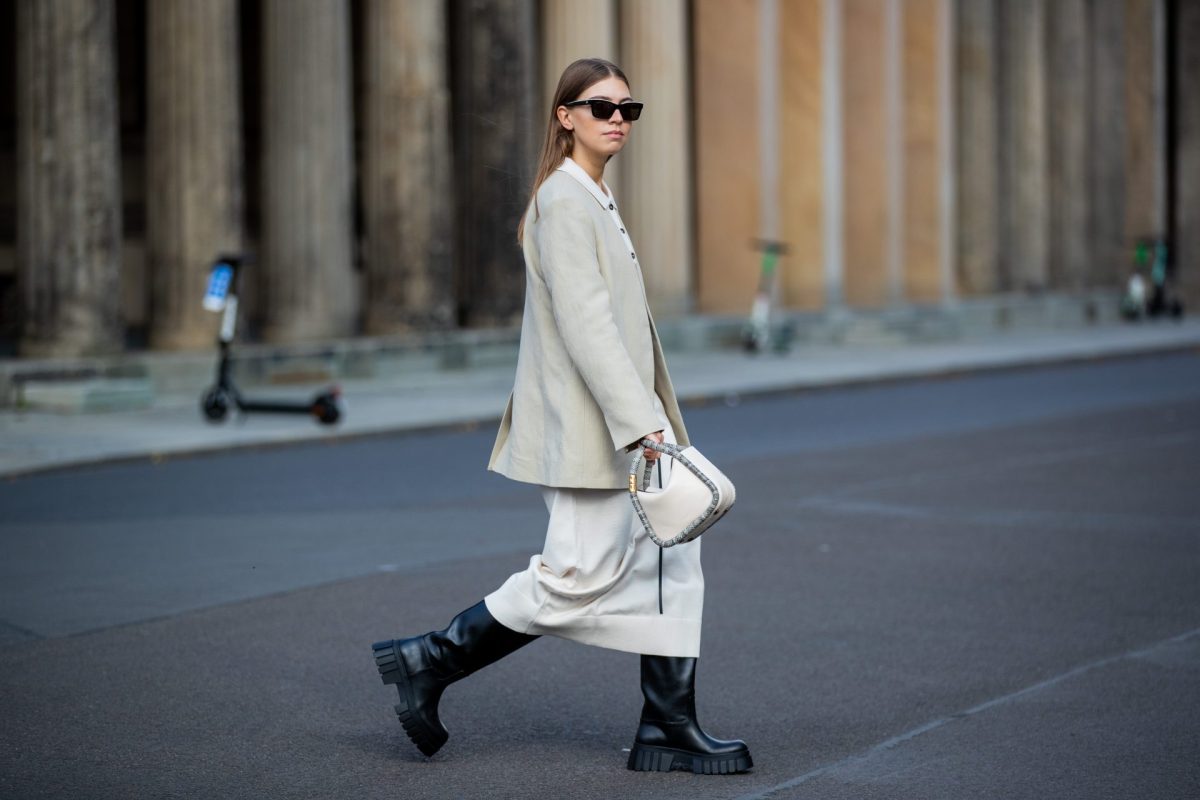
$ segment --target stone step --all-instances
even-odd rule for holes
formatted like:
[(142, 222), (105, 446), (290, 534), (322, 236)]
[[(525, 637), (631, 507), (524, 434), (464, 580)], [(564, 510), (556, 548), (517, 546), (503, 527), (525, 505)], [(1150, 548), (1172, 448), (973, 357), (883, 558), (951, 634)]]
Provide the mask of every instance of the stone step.
[(150, 407), (154, 404), (155, 395), (151, 381), (146, 378), (85, 378), (81, 379), (32, 380), (22, 381), (18, 387), (15, 405), (19, 409), (76, 413), (135, 410)]
[[(780, 311), (771, 317), (781, 350), (793, 344), (899, 346), (907, 343), (969, 339), (1026, 329), (1081, 329), (1115, 322), (1119, 304), (1119, 291), (1099, 289), (1073, 294), (1014, 294), (960, 299), (945, 305), (811, 311)], [(238, 343), (233, 346), (232, 376), (238, 387), (248, 390), (278, 386), (310, 386), (356, 380), (414, 380), (448, 371), (515, 366), (519, 345), (518, 328), (461, 330), (280, 345)], [(69, 408), (142, 403), (138, 388), (124, 379), (145, 380), (153, 397), (198, 395), (215, 381), (218, 356), (216, 346), (206, 351), (125, 353), (103, 358), (25, 360), (0, 358), (0, 409), (34, 401)], [(664, 349), (673, 352), (695, 352), (741, 348), (746, 314), (694, 315), (655, 321)]]

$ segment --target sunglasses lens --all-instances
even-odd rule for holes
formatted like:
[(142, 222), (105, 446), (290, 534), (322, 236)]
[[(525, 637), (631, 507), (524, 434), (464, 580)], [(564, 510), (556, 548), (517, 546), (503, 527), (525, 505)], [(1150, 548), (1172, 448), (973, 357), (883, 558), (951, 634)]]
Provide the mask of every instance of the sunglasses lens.
[(598, 119), (608, 119), (612, 116), (613, 112), (617, 107), (617, 105), (607, 100), (598, 100), (594, 99), (590, 101), (590, 105), (593, 116)]
[(620, 109), (622, 119), (626, 121), (633, 121), (639, 118), (643, 107), (643, 103), (633, 102), (628, 102), (617, 104), (607, 100), (597, 99), (590, 99), (586, 101), (579, 101), (580, 104), (587, 103), (590, 107), (593, 117), (597, 119), (607, 120), (612, 117), (614, 110)]

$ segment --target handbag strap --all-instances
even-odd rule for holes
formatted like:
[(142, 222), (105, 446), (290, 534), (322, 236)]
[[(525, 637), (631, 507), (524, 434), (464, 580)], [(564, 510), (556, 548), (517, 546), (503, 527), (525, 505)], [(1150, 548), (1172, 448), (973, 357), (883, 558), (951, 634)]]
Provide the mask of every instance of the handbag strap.
[[(644, 491), (649, 485), (653, 470), (654, 462), (645, 459), (644, 450), (638, 452), (631, 465), (629, 488), (630, 492)], [(641, 440), (640, 445), (644, 448), (651, 449), (670, 456), (674, 459), (681, 459), (682, 448), (675, 444), (667, 442), (660, 443), (653, 439), (647, 438)]]

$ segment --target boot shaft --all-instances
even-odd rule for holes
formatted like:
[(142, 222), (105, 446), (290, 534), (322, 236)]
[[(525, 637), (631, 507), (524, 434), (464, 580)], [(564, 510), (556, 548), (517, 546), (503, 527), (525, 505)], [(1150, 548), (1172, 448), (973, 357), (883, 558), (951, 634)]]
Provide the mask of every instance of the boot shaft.
[(695, 696), (695, 675), (697, 659), (691, 658), (641, 655), (641, 686), (644, 700), (642, 720), (678, 723), (695, 720), (696, 715)]
[(431, 666), (446, 680), (456, 680), (500, 659), (538, 638), (538, 636), (521, 633), (506, 627), (491, 615), (484, 602), (480, 602), (459, 613), (444, 630), (431, 632), (417, 638)]

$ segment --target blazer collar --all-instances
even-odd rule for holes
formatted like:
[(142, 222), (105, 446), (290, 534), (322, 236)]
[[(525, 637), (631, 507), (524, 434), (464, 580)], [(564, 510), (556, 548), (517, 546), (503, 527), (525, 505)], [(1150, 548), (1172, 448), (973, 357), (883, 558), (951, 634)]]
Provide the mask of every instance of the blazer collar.
[(616, 202), (615, 197), (610, 194), (606, 194), (584, 169), (568, 155), (557, 169), (570, 175), (583, 185), (604, 209), (610, 209), (610, 204), (615, 208)]

